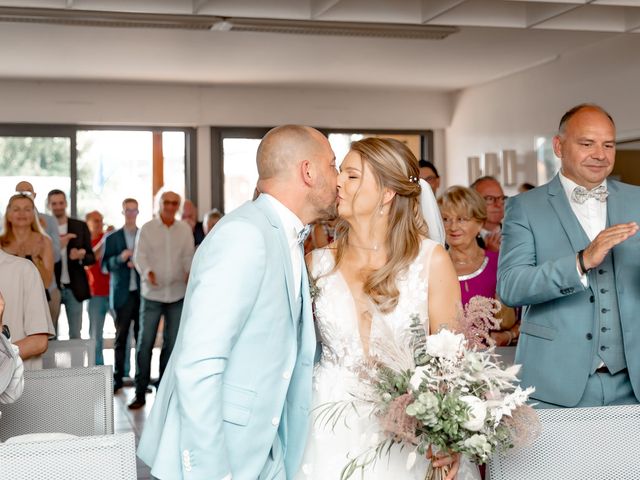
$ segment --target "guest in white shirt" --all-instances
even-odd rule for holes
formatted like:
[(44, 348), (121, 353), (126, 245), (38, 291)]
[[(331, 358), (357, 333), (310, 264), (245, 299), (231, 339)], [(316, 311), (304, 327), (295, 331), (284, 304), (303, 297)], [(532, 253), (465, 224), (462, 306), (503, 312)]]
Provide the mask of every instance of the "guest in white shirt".
[(137, 409), (145, 405), (145, 393), (150, 381), (150, 367), (153, 347), (161, 315), (164, 317), (163, 343), (160, 360), (160, 380), (167, 364), (177, 336), (188, 277), (195, 248), (193, 235), (189, 225), (175, 219), (180, 206), (181, 197), (175, 192), (168, 191), (161, 194), (159, 216), (143, 225), (138, 234), (134, 251), (134, 264), (141, 277), (140, 327), (136, 355), (135, 397), (129, 405), (130, 409)]
[(3, 308), (3, 324), (9, 328), (13, 343), (18, 346), (25, 368), (30, 369), (41, 368), (41, 362), (40, 355), (47, 350), (49, 337), (55, 334), (45, 294), (44, 288), (37, 269), (30, 261), (16, 256), (10, 255), (0, 249), (0, 293), (7, 305)]

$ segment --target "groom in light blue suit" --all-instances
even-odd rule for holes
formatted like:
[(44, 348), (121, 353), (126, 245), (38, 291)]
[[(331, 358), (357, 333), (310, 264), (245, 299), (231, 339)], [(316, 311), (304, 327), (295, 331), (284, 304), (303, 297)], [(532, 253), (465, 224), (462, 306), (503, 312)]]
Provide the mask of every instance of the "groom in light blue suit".
[(196, 480), (264, 480), (293, 478), (300, 465), (308, 431), (313, 364), (316, 345), (307, 276), (299, 234), (304, 225), (333, 212), (336, 198), (336, 180), (335, 157), (326, 138), (317, 130), (300, 126), (282, 126), (269, 131), (259, 146), (257, 156), (259, 197), (224, 217), (199, 247), (193, 262), (177, 341), (139, 444), (138, 456), (152, 468), (151, 474), (162, 480), (192, 479)]
[(637, 403), (640, 398), (640, 286), (640, 237), (637, 233), (640, 222), (640, 188), (608, 179), (615, 162), (615, 127), (611, 116), (599, 106), (584, 104), (573, 108), (565, 114), (560, 123), (559, 133), (554, 139), (554, 150), (562, 163), (561, 172), (547, 184), (508, 200), (499, 263), (498, 294), (507, 305), (524, 305), (521, 334), (516, 353), (516, 363), (522, 364), (521, 384), (537, 388), (534, 396), (540, 407), (583, 407)]

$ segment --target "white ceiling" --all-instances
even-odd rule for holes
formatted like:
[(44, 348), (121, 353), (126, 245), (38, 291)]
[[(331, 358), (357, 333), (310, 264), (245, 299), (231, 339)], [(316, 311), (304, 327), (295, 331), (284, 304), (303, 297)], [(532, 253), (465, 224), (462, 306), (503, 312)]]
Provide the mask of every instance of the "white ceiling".
[(49, 9), (69, 15), (82, 11), (125, 12), (133, 18), (138, 14), (186, 15), (196, 18), (212, 16), (351, 22), (394, 23), (417, 25), (448, 25), (460, 27), (459, 31), (442, 40), (401, 39), (222, 31), (145, 28), (121, 28), (14, 22), (0, 22), (0, 78), (131, 81), (215, 84), (321, 85), (359, 87), (416, 88), (449, 91), (479, 84), (552, 61), (560, 56), (619, 35), (636, 35), (640, 30), (640, 0), (557, 0), (552, 2), (535, 0), (178, 0), (0, 0), (0, 16), (9, 7)]

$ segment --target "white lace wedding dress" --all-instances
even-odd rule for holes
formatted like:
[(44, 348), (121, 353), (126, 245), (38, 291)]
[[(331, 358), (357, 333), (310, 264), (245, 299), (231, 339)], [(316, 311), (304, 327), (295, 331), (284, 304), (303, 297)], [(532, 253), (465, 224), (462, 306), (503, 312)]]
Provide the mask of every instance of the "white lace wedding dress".
[[(314, 407), (330, 402), (351, 398), (351, 394), (358, 388), (358, 379), (352, 368), (363, 358), (363, 349), (358, 326), (358, 318), (354, 301), (350, 289), (339, 271), (332, 271), (334, 264), (333, 250), (325, 248), (313, 251), (311, 273), (319, 290), (315, 300), (315, 313), (319, 338), (322, 343), (322, 356), (315, 368), (313, 400)], [(334, 428), (316, 420), (318, 410), (314, 410), (313, 417), (302, 466), (295, 480), (339, 480), (343, 469), (350, 459), (362, 452), (379, 437), (377, 422), (369, 416), (367, 412), (351, 410)], [(407, 270), (398, 278), (399, 300), (397, 307), (389, 315), (374, 311), (371, 321), (370, 345), (374, 344), (373, 340), (389, 327), (397, 331), (403, 331), (409, 327), (411, 315), (416, 314), (428, 325), (428, 267), (433, 249), (438, 243), (427, 239), (422, 242), (419, 254)], [(364, 470), (365, 480), (423, 480), (427, 469), (427, 460), (419, 457), (412, 469), (407, 469), (408, 448), (403, 450), (396, 443), (389, 456), (383, 455), (374, 466)], [(477, 467), (464, 460), (456, 480), (475, 480), (480, 478)], [(359, 471), (351, 478), (360, 479), (361, 475)]]

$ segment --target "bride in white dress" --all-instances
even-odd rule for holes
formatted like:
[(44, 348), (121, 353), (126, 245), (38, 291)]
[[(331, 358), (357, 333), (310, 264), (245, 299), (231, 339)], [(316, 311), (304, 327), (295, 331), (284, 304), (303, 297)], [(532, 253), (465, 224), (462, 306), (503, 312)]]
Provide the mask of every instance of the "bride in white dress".
[[(338, 210), (337, 241), (327, 247), (312, 252), (308, 259), (310, 274), (316, 284), (315, 316), (323, 353), (314, 373), (314, 407), (327, 403), (347, 399), (358, 387), (358, 378), (353, 368), (362, 358), (375, 353), (375, 337), (408, 328), (412, 314), (419, 314), (428, 332), (454, 324), (460, 299), (459, 286), (454, 268), (444, 248), (427, 237), (427, 228), (420, 207), (420, 192), (418, 161), (403, 143), (389, 139), (369, 138), (354, 143), (342, 164), (338, 180)], [(339, 480), (342, 470), (351, 459), (364, 451), (376, 438), (379, 429), (376, 421), (363, 411), (351, 411), (334, 428), (315, 420), (315, 410), (302, 466), (296, 480)], [(409, 471), (406, 466), (408, 451), (395, 444), (388, 457), (384, 454), (375, 465), (364, 469), (364, 480), (424, 480), (428, 461), (421, 457)], [(463, 460), (456, 477), (453, 469), (448, 479), (479, 479), (477, 467)], [(356, 472), (353, 479), (360, 478), (360, 472)], [(450, 463), (449, 457), (440, 461)]]

